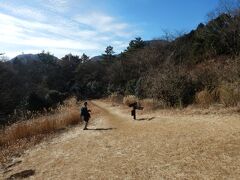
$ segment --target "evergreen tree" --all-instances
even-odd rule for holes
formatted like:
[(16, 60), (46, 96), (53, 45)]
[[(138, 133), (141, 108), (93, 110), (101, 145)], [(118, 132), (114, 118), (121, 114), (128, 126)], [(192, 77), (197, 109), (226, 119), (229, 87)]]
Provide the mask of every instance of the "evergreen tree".
[(81, 57), (82, 64), (83, 63), (90, 61), (89, 60), (89, 56), (87, 56), (84, 52)]
[(145, 46), (145, 42), (143, 41), (141, 37), (139, 37), (135, 38), (135, 39), (130, 41), (129, 45), (125, 51), (126, 52), (131, 52), (144, 47)]
[(105, 49), (105, 54), (103, 54), (104, 59), (108, 60), (112, 60), (114, 57), (115, 52), (114, 51), (112, 46), (107, 46), (106, 51)]

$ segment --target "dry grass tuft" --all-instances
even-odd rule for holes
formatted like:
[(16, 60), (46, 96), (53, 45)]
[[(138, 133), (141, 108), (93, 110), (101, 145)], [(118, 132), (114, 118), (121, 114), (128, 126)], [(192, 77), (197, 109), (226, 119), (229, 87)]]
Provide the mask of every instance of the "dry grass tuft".
[(129, 105), (134, 103), (137, 102), (138, 102), (138, 98), (136, 96), (132, 95), (127, 95), (129, 96), (125, 96), (123, 99), (123, 104), (129, 106)]
[(231, 84), (229, 85), (222, 85), (219, 89), (219, 97), (220, 101), (223, 105), (227, 107), (236, 106), (237, 106), (239, 102), (240, 104), (240, 88), (237, 86)]
[(143, 108), (144, 106), (144, 111), (149, 111), (154, 110), (158, 107), (158, 103), (153, 99), (142, 99), (141, 101), (140, 99), (140, 104)]
[(196, 103), (202, 107), (207, 108), (208, 108), (214, 103), (219, 103), (225, 106), (226, 107), (237, 107), (240, 103), (240, 89), (239, 84), (224, 84), (226, 85), (221, 85), (221, 86), (215, 89), (210, 93), (209, 91), (205, 90), (202, 91), (196, 94)]
[(0, 147), (0, 165), (5, 163), (9, 161), (11, 158), (12, 157), (19, 157), (24, 151), (24, 150), (28, 149), (33, 146), (41, 142), (46, 136), (42, 134), (43, 135), (39, 135), (29, 138), (31, 139), (27, 138), (20, 139), (15, 142), (11, 144), (10, 144)]
[(200, 106), (204, 108), (208, 108), (213, 102), (214, 98), (213, 98), (211, 93), (207, 90), (204, 90), (196, 94), (195, 100), (196, 98), (196, 103), (200, 105)]

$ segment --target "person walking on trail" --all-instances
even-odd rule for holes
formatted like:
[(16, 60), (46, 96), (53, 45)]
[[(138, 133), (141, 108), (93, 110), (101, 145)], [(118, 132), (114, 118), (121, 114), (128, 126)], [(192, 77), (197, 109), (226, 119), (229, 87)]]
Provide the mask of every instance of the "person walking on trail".
[(133, 119), (136, 120), (136, 115), (137, 103), (136, 102), (130, 105), (131, 108), (132, 106), (131, 116), (133, 116)]
[(129, 107), (132, 107), (131, 116), (133, 116), (133, 119), (136, 120), (136, 110), (143, 110), (143, 107), (140, 107), (137, 102), (135, 102), (131, 104), (130, 103)]
[(84, 105), (81, 109), (81, 115), (80, 115), (84, 121), (85, 123), (84, 129), (82, 130), (86, 130), (89, 128), (87, 128), (89, 120), (91, 117), (90, 112), (92, 111), (87, 108), (88, 104), (87, 102), (84, 102)]

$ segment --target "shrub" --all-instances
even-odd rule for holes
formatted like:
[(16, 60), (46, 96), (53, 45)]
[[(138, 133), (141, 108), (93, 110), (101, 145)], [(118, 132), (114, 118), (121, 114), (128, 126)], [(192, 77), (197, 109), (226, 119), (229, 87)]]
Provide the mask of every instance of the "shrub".
[(28, 110), (32, 112), (42, 112), (46, 109), (48, 110), (57, 108), (59, 104), (62, 105), (64, 100), (67, 98), (68, 94), (66, 93), (62, 93), (54, 90), (50, 90), (46, 95), (45, 97), (36, 93), (36, 92), (31, 93), (26, 99), (21, 102), (19, 106), (20, 110)]
[(204, 90), (196, 94), (196, 100), (197, 104), (198, 104), (203, 107), (209, 107), (213, 102), (213, 98), (211, 94), (208, 90)]
[(144, 100), (140, 100), (140, 105), (145, 108), (143, 109), (148, 111), (149, 110), (153, 110), (157, 108), (158, 104), (154, 99), (142, 99)]
[(220, 101), (220, 95), (219, 88), (217, 88), (213, 89), (213, 91), (211, 93), (212, 98), (213, 102), (219, 103)]
[(123, 99), (123, 104), (127, 105), (128, 107), (131, 103), (132, 104), (136, 102), (138, 102), (138, 98), (136, 96), (132, 95), (127, 95), (129, 96), (125, 96)]
[(227, 107), (232, 106), (237, 106), (240, 101), (240, 88), (238, 86), (231, 84), (227, 85), (222, 85), (219, 89), (219, 98), (221, 103)]
[(187, 105), (192, 103), (194, 101), (195, 89), (195, 84), (193, 83), (191, 78), (183, 66), (182, 69), (172, 66), (169, 65), (162, 69), (159, 69), (158, 73), (156, 71), (151, 74), (149, 74), (146, 80), (146, 84), (149, 86), (144, 88), (148, 90), (147, 91), (148, 97), (156, 99), (171, 107), (177, 107), (175, 106), (183, 107)]
[(27, 101), (27, 110), (32, 111), (42, 111), (47, 105), (46, 101), (42, 96), (41, 98), (38, 94), (34, 93), (32, 93), (28, 96)]
[(125, 89), (125, 94), (128, 95), (135, 94), (136, 86), (136, 80), (131, 80), (127, 82)]
[(50, 90), (47, 95), (46, 94), (45, 101), (46, 103), (48, 108), (55, 108), (60, 104), (62, 105), (64, 100), (67, 98), (67, 94), (66, 93), (62, 93), (55, 90)]
[(116, 104), (120, 104), (123, 103), (123, 96), (118, 93), (114, 92), (116, 93), (112, 93), (109, 97), (110, 100), (113, 105), (116, 103)]

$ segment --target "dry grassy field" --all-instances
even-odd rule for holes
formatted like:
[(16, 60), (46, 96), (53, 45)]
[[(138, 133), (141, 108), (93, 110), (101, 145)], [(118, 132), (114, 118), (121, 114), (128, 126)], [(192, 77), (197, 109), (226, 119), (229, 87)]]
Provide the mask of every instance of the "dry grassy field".
[(69, 99), (64, 106), (60, 106), (55, 113), (48, 115), (44, 115), (37, 117), (31, 119), (26, 121), (20, 121), (4, 129), (0, 130), (0, 163), (3, 163), (9, 160), (10, 157), (17, 155), (22, 151), (38, 143), (45, 138), (51, 134), (60, 130), (64, 129), (70, 125), (75, 125), (80, 123), (79, 109), (74, 99)]
[(88, 131), (83, 131), (81, 125), (78, 126), (36, 146), (31, 148), (20, 157), (14, 160), (22, 163), (12, 166), (8, 170), (2, 171), (0, 178), (6, 178), (15, 173), (25, 170), (34, 170), (35, 174), (30, 178), (37, 179), (240, 179), (240, 115), (236, 111), (216, 112), (187, 109), (185, 110), (162, 110), (149, 112), (145, 111), (138, 113), (138, 120), (133, 121), (130, 116), (130, 109), (125, 106), (112, 106), (112, 104), (104, 101), (93, 101), (89, 107), (93, 110), (92, 119)]

